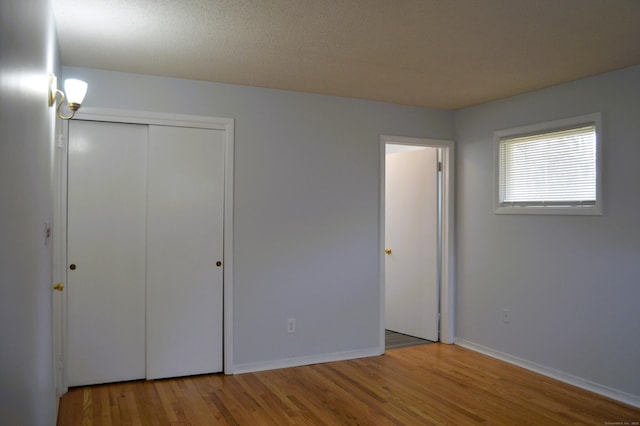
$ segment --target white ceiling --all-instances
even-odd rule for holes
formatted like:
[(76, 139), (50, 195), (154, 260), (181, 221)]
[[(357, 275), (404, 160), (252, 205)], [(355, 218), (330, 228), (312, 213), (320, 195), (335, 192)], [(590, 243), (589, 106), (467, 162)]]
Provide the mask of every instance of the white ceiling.
[(63, 65), (104, 69), (309, 92), (447, 109), (456, 109), (626, 67), (640, 64), (640, 0), (53, 0)]

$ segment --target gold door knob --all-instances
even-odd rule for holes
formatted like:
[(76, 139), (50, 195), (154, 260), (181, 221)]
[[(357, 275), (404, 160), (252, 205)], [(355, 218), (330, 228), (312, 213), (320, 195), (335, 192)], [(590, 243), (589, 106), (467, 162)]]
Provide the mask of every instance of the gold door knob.
[(59, 291), (63, 291), (64, 287), (64, 284), (62, 283), (56, 283), (55, 285), (54, 283), (53, 289)]
[(388, 255), (392, 253), (392, 250), (390, 248), (386, 248), (388, 249), (385, 249), (385, 253)]

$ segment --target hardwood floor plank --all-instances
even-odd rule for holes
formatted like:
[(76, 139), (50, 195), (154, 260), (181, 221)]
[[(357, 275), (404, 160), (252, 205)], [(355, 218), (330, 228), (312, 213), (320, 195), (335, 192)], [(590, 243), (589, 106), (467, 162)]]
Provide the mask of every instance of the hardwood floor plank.
[(457, 346), (435, 343), (390, 350), (383, 356), (231, 376), (219, 374), (170, 379), (101, 385), (72, 389), (61, 399), (58, 426), (93, 425), (139, 425), (144, 426), (177, 425), (358, 425), (362, 424), (389, 425), (433, 424), (438, 425), (523, 425), (603, 425), (607, 422), (640, 422), (640, 409), (620, 403), (518, 367)]
[(111, 422), (110, 425), (116, 425), (121, 424), (120, 417), (120, 408), (118, 402), (119, 401), (117, 387), (106, 387), (106, 391), (108, 392), (109, 398), (109, 408), (110, 416), (109, 418)]
[(171, 423), (178, 423), (178, 418), (174, 409), (174, 405), (177, 405), (177, 400), (170, 385), (168, 386), (159, 385), (158, 381), (154, 381), (154, 387), (158, 395), (158, 399), (160, 403), (160, 405), (156, 407), (156, 410), (161, 410), (164, 414), (167, 421)]
[(184, 385), (183, 392), (179, 401), (181, 405), (185, 406), (185, 412), (187, 420), (190, 424), (204, 424), (211, 423), (212, 419), (216, 424), (220, 424), (223, 418), (221, 414), (210, 401), (206, 396), (206, 392), (201, 394), (201, 389), (198, 385), (198, 381), (185, 379), (180, 380)]
[(253, 392), (260, 398), (256, 401), (263, 411), (264, 410), (275, 423), (283, 425), (288, 424), (295, 424), (294, 418), (295, 416), (295, 407), (292, 407), (290, 403), (277, 392), (277, 388), (273, 388), (267, 376), (261, 379), (253, 375), (239, 375), (238, 379), (245, 392)]

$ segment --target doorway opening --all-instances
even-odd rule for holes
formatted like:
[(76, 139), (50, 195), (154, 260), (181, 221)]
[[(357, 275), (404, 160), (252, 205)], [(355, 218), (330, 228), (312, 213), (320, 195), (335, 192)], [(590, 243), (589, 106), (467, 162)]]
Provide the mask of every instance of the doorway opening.
[(393, 332), (408, 336), (406, 340), (415, 343), (434, 341), (454, 343), (453, 321), (453, 141), (393, 136), (382, 136), (380, 149), (381, 165), (380, 229), (381, 305), (380, 346), (385, 349), (387, 337)]

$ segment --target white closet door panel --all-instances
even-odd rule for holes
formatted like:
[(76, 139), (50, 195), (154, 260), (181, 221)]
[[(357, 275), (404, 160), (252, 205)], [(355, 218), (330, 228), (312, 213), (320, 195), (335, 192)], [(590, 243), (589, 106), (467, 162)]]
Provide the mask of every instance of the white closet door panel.
[(439, 312), (437, 271), (437, 151), (434, 147), (421, 150), (386, 155), (385, 212), (385, 245), (393, 251), (385, 257), (385, 271), (386, 329), (434, 341), (438, 341), (438, 316)]
[(220, 130), (150, 126), (148, 163), (147, 268), (147, 379), (217, 372), (222, 370), (223, 268), (215, 265), (223, 260), (224, 132)]
[(138, 379), (145, 377), (145, 282), (146, 160), (147, 126), (73, 120), (69, 128), (68, 196), (68, 261), (77, 267), (68, 270), (68, 379), (71, 386)]

